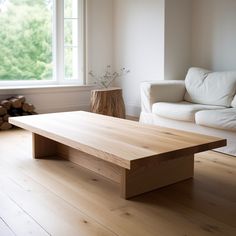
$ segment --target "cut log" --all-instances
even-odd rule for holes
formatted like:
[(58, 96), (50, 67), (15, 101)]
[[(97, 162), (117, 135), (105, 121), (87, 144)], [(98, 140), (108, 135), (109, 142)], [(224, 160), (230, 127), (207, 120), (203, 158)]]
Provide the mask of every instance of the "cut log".
[(23, 103), (23, 104), (22, 108), (24, 112), (31, 112), (29, 113), (34, 112), (35, 108), (34, 105), (33, 105), (29, 103)]
[(4, 101), (0, 101), (2, 102), (0, 103), (2, 107), (6, 108), (8, 111), (11, 107), (11, 102), (7, 100), (2, 100)]
[(1, 130), (8, 130), (12, 128), (12, 125), (11, 124), (7, 122), (3, 122), (1, 126), (0, 127)]
[(121, 118), (125, 118), (125, 107), (122, 95), (122, 89), (118, 88), (107, 88), (109, 89), (104, 89), (92, 90), (91, 93), (91, 112)]
[(12, 98), (8, 101), (10, 101), (13, 108), (21, 108), (22, 107), (22, 103), (21, 103), (20, 99), (14, 98)]
[(8, 124), (9, 117), (14, 117), (27, 115), (31, 115), (38, 114), (35, 112), (35, 108), (33, 104), (27, 103), (25, 98), (23, 95), (19, 95), (17, 96), (11, 97), (7, 99), (0, 101), (0, 130), (7, 130), (12, 128), (13, 127), (9, 122)]
[(3, 115), (7, 114), (7, 109), (2, 106), (0, 106), (0, 116), (5, 116)]
[(2, 125), (4, 121), (2, 117), (0, 117), (0, 127)]
[(27, 103), (23, 103), (22, 108), (22, 109), (24, 112), (28, 112), (29, 106), (29, 104)]
[(19, 95), (14, 98), (21, 100), (19, 101), (22, 103), (24, 103), (26, 100), (24, 96), (23, 95)]
[(8, 113), (9, 113), (9, 115), (14, 117), (17, 116), (21, 116), (22, 114), (22, 109), (19, 109), (13, 108), (11, 109), (10, 109)]
[(10, 116), (11, 115), (7, 114), (3, 116), (3, 121), (8, 122), (8, 120)]

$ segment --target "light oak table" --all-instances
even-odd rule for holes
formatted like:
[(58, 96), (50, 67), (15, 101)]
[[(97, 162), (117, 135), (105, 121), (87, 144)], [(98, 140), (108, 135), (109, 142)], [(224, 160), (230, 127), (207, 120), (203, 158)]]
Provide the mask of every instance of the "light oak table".
[(155, 126), (141, 124), (137, 122), (86, 112), (79, 111), (77, 112), (70, 112), (49, 114), (10, 118), (10, 123), (32, 132), (33, 142), (33, 157), (37, 159), (50, 158), (63, 158), (68, 160), (97, 173), (115, 182), (120, 184), (121, 192), (121, 196), (127, 199), (146, 192), (184, 180), (193, 177), (194, 171), (194, 154), (200, 152), (224, 146), (226, 145), (226, 140), (219, 138), (186, 132)]

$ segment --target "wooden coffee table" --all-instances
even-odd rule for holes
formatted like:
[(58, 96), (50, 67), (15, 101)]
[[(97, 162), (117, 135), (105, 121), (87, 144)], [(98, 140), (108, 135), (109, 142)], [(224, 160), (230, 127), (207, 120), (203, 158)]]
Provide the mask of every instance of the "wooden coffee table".
[(69, 112), (30, 116), (10, 118), (10, 123), (32, 132), (33, 142), (33, 157), (37, 159), (50, 158), (63, 158), (68, 160), (97, 173), (111, 180), (120, 184), (122, 197), (127, 199), (143, 193), (193, 177), (194, 171), (194, 154), (196, 153), (221, 147), (226, 145), (226, 140), (218, 138), (161, 127), (141, 124), (137, 122), (131, 121), (80, 111), (76, 112)]

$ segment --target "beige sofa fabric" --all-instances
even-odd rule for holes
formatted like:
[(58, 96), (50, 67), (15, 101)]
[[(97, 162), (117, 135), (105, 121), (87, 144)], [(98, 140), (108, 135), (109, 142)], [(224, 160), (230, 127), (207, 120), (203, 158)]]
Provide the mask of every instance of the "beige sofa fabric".
[(209, 105), (216, 105), (221, 106), (230, 107), (236, 92), (236, 72), (211, 72), (207, 70), (199, 68), (190, 68), (187, 74), (185, 81), (186, 89), (187, 91), (185, 95), (184, 99), (189, 102), (202, 104)]
[(141, 112), (140, 118), (140, 122), (147, 124), (149, 124), (161, 126), (171, 128), (178, 129), (186, 131), (199, 133), (203, 134), (217, 137), (221, 137), (225, 139), (227, 139), (227, 146), (217, 149), (215, 150), (217, 151), (229, 154), (230, 155), (236, 156), (236, 132), (227, 130), (211, 128), (206, 126), (198, 125), (195, 123), (191, 122), (179, 121), (162, 117), (154, 114), (153, 113), (149, 113)]
[(236, 108), (236, 95), (235, 95), (233, 100), (231, 104), (232, 107)]
[(222, 137), (227, 139), (227, 146), (216, 150), (236, 156), (236, 82), (236, 72), (213, 72), (199, 68), (190, 68), (185, 81), (167, 81), (147, 82), (141, 83), (141, 103), (142, 110), (140, 120), (142, 123), (152, 124), (201, 133), (209, 135)]
[(205, 110), (219, 109), (223, 109), (226, 107), (215, 106), (196, 104), (195, 104), (187, 102), (173, 103), (172, 103), (161, 102), (153, 104), (152, 110), (152, 114), (153, 113), (162, 117), (168, 118), (170, 119), (184, 121), (191, 122), (195, 122), (195, 115), (198, 111)]
[(141, 85), (141, 105), (142, 111), (148, 112), (152, 112), (152, 105), (157, 102), (179, 102), (183, 101), (184, 95), (186, 91), (185, 89), (185, 85), (184, 81), (172, 80), (173, 81), (168, 81), (148, 82), (143, 82)]
[(196, 121), (196, 124), (213, 128), (226, 130), (231, 131), (236, 131), (236, 108), (231, 108), (229, 109), (225, 109), (209, 111), (203, 111), (197, 112), (195, 117)]

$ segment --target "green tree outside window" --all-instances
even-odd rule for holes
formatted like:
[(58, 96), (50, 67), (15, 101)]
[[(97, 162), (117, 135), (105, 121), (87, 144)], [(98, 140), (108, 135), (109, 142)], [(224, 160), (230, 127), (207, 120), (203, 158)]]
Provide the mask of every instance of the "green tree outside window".
[(0, 80), (47, 80), (52, 79), (53, 75), (52, 31), (52, 0), (0, 0)]

